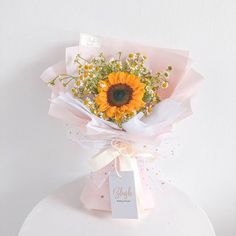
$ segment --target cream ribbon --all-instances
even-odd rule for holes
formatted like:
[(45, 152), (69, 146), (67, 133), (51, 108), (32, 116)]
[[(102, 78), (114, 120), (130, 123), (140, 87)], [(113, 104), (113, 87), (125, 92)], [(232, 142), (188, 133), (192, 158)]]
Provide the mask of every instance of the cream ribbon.
[[(154, 159), (154, 156), (150, 153), (142, 152), (137, 153), (134, 148), (133, 145), (123, 140), (117, 139), (113, 139), (111, 142), (111, 148), (109, 148), (99, 154), (98, 154), (90, 160), (90, 164), (93, 170), (97, 171), (106, 166), (114, 160), (115, 160), (115, 170), (118, 176), (122, 178), (122, 175), (120, 175), (119, 171), (133, 171), (134, 175), (135, 186), (136, 192), (137, 207), (138, 211), (139, 214), (143, 213), (144, 210), (142, 206), (143, 198), (143, 192), (140, 175), (137, 160), (135, 156), (135, 154), (146, 159), (150, 160)], [(119, 167), (117, 169), (117, 162), (119, 163)]]

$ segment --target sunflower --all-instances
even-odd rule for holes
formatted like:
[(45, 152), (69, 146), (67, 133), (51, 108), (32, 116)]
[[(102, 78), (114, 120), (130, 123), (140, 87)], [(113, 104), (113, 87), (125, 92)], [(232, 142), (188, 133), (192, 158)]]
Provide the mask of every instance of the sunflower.
[(132, 74), (125, 72), (113, 72), (109, 74), (107, 79), (100, 81), (99, 86), (99, 92), (96, 97), (95, 101), (99, 108), (99, 111), (104, 113), (107, 118), (113, 119), (117, 122), (120, 123), (125, 116), (130, 116), (141, 109), (145, 104), (143, 100), (145, 84), (140, 82), (140, 78)]

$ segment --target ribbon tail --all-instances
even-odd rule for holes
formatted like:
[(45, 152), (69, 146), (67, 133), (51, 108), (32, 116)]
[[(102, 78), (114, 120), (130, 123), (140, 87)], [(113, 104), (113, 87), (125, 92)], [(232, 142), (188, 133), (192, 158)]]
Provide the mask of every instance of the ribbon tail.
[(113, 161), (114, 160), (121, 154), (113, 148), (109, 148), (99, 154), (96, 155), (92, 158), (91, 158), (89, 162), (91, 167), (93, 171), (97, 171), (103, 168)]

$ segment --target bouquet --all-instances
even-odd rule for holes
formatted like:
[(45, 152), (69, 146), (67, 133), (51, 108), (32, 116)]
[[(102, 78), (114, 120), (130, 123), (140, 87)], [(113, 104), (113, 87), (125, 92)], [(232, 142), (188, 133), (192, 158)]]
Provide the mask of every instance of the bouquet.
[(112, 207), (111, 200), (112, 194), (110, 190), (109, 178), (115, 174), (122, 179), (123, 172), (129, 171), (133, 173), (136, 205), (139, 212), (155, 207), (146, 170), (146, 162), (152, 162), (156, 157), (155, 151), (159, 144), (164, 134), (170, 132), (173, 124), (191, 114), (190, 100), (201, 81), (201, 76), (191, 68), (191, 62), (186, 51), (175, 50), (144, 46), (144, 45), (82, 34), (80, 38), (78, 46), (66, 48), (66, 55), (64, 60), (49, 68), (42, 74), (42, 78), (52, 90), (49, 113), (50, 115), (63, 120), (73, 126), (76, 133), (74, 140), (80, 144), (95, 151), (95, 155), (89, 159), (92, 171), (81, 195), (81, 200), (86, 209), (92, 209), (110, 211)]

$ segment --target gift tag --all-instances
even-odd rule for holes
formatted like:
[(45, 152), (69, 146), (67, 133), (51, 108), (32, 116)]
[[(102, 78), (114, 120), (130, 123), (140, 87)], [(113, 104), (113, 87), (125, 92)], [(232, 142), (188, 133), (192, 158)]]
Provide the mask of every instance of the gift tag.
[(110, 197), (112, 213), (112, 217), (114, 218), (118, 218), (137, 219), (138, 217), (138, 212), (136, 196), (134, 175), (133, 171), (119, 171), (119, 177), (115, 171), (110, 173), (109, 177)]

